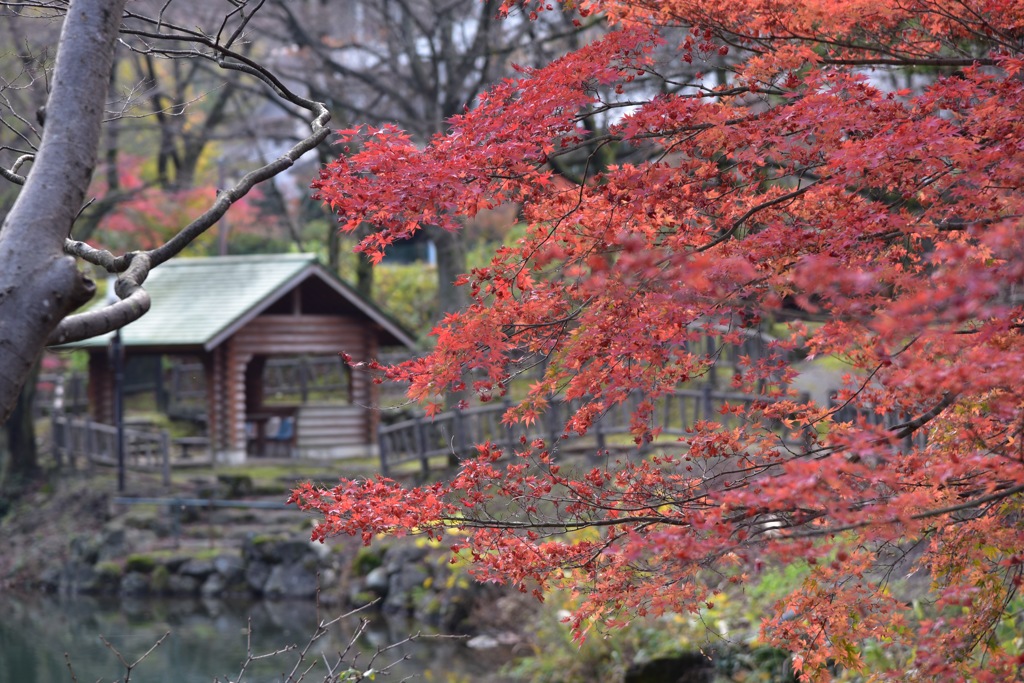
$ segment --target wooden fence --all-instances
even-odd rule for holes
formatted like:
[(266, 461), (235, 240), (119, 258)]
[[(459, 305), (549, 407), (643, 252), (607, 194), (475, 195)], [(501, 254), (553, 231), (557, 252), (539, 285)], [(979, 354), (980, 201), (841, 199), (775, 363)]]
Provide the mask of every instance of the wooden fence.
[[(54, 454), (58, 467), (78, 468), (80, 462), (89, 465), (117, 466), (117, 427), (95, 422), (86, 417), (78, 418), (54, 412), (51, 419)], [(124, 427), (124, 444), (125, 464), (127, 468), (140, 471), (161, 472), (164, 485), (170, 485), (170, 438), (166, 431), (153, 431)]]
[[(507, 402), (444, 412), (431, 418), (421, 415), (377, 428), (382, 470), (386, 473), (394, 466), (418, 459), (424, 474), (428, 471), (431, 458), (446, 456), (450, 462), (471, 455), (476, 443), (492, 442), (509, 452), (522, 445), (522, 440), (545, 439), (551, 449), (561, 451), (598, 450), (621, 448), (644, 451), (649, 445), (638, 447), (630, 442), (632, 417), (644, 399), (642, 392), (633, 392), (624, 402), (613, 406), (596, 419), (585, 435), (563, 434), (565, 423), (583, 404), (582, 400), (552, 401), (542, 418), (528, 426), (520, 423), (508, 425), (502, 423), (502, 417), (512, 404)], [(678, 390), (652, 400), (652, 422), (661, 429), (661, 436), (681, 438), (699, 421), (714, 421), (727, 427), (739, 425), (743, 417), (721, 410), (723, 405), (744, 406), (743, 412), (772, 400), (762, 396), (719, 390), (707, 383), (698, 388)]]
[[(509, 401), (441, 413), (431, 418), (418, 414), (404, 420), (377, 428), (382, 471), (386, 473), (392, 468), (405, 462), (418, 461), (426, 475), (432, 458), (445, 456), (450, 464), (472, 454), (476, 444), (490, 442), (509, 452), (522, 445), (522, 440), (544, 439), (553, 451), (603, 451), (610, 448), (644, 452), (650, 444), (638, 447), (629, 441), (632, 416), (644, 399), (641, 392), (633, 392), (626, 401), (605, 411), (583, 436), (562, 433), (566, 422), (582, 405), (582, 401), (552, 401), (547, 412), (538, 421), (529, 425), (501, 423), (503, 415), (512, 405)], [(737, 426), (747, 411), (772, 400), (763, 396), (717, 390), (712, 384), (703, 384), (700, 388), (675, 391), (654, 400), (651, 420), (661, 431), (661, 435), (672, 438), (684, 437), (697, 421), (713, 421), (727, 428)], [(881, 426), (891, 430), (909, 419), (905, 415), (894, 413), (881, 414), (869, 408), (833, 405), (836, 411), (832, 418), (836, 422), (857, 422), (861, 420), (869, 426)], [(921, 448), (927, 445), (927, 430), (921, 429), (896, 446), (900, 449)], [(803, 441), (786, 438), (779, 425), (780, 445), (795, 449), (803, 445)], [(725, 403), (742, 407), (740, 415), (720, 410)], [(802, 402), (808, 400), (806, 395), (797, 399)]]

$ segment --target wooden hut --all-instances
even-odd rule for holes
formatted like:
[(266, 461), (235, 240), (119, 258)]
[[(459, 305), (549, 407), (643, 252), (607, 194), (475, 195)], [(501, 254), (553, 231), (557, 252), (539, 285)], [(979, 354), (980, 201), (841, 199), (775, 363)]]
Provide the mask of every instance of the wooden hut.
[[(337, 356), (345, 352), (356, 362), (375, 358), (382, 347), (404, 346), (414, 350), (415, 342), (410, 334), (320, 265), (308, 254), (177, 258), (153, 270), (145, 285), (153, 301), (149, 313), (120, 331), (126, 358), (152, 355), (198, 358), (206, 382), (205, 418), (209, 445), (217, 461), (236, 463), (264, 452), (269, 441), (285, 442), (278, 454), (330, 458), (376, 454), (376, 387), (365, 373), (346, 373), (348, 389), (326, 399), (281, 406), (265, 400), (262, 380), (268, 359), (284, 357)], [(109, 352), (110, 334), (74, 345), (90, 352), (89, 379), (91, 412), (96, 421), (112, 423), (114, 382)]]

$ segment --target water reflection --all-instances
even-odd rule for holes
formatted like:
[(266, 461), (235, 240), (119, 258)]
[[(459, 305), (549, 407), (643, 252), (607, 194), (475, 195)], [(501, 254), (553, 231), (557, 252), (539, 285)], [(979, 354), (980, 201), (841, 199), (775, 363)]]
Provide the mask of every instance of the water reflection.
[[(209, 683), (214, 680), (236, 680), (247, 655), (248, 623), (252, 624), (251, 647), (254, 654), (271, 653), (291, 644), (303, 649), (319, 620), (337, 615), (326, 611), (318, 615), (315, 605), (305, 602), (234, 602), (214, 600), (101, 599), (91, 598), (60, 599), (46, 596), (13, 596), (0, 593), (0, 682), (37, 683), (112, 681), (124, 679), (124, 668), (113, 653), (100, 642), (101, 635), (132, 662), (168, 631), (172, 634), (141, 665), (131, 679), (156, 683)], [(394, 648), (378, 658), (374, 668), (397, 662), (386, 680), (399, 681), (408, 676), (422, 675), (421, 680), (453, 682), (481, 680), (498, 681), (496, 656), (469, 650), (461, 640), (423, 639)], [(366, 668), (375, 652), (420, 630), (415, 624), (373, 618), (351, 654), (358, 653), (357, 665)], [(333, 661), (346, 649), (360, 621), (356, 617), (335, 625), (331, 632), (311, 647), (306, 661), (317, 666), (305, 680), (324, 680), (323, 656)], [(245, 680), (254, 683), (270, 683), (284, 680), (297, 660), (297, 650), (248, 664)]]

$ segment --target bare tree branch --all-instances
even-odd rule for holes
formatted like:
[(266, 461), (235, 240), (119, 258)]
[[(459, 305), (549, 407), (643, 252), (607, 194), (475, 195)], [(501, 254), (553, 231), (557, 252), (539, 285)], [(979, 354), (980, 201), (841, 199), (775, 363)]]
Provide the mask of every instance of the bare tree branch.
[[(5, 420), (44, 345), (66, 343), (106, 333), (140, 318), (151, 306), (143, 286), (152, 268), (173, 257), (211, 227), (252, 188), (293, 166), (297, 159), (327, 139), (330, 115), (325, 105), (298, 94), (261, 63), (244, 52), (250, 48), (241, 41), (246, 27), (264, 2), (236, 3), (216, 20), (220, 30), (205, 31), (199, 23), (186, 26), (173, 23), (170, 4), (136, 2), (125, 12), (125, 0), (40, 0), (36, 2), (0, 2), (0, 7), (15, 13), (29, 8), (45, 14), (65, 15), (38, 154), (28, 137), (29, 151), (0, 168), (0, 176), (22, 188), (0, 231), (0, 319), (4, 320), (4, 334), (0, 336), (0, 422)], [(69, 237), (94, 171), (115, 54), (120, 44), (144, 55), (185, 58), (254, 79), (290, 108), (308, 112), (310, 132), (277, 158), (257, 166), (217, 196), (210, 206), (164, 244), (147, 251), (113, 254)], [(79, 260), (94, 264), (118, 276), (115, 288), (119, 301), (112, 306), (73, 315), (68, 315), (95, 295), (96, 285), (75, 265)], [(218, 118), (226, 115), (227, 96), (236, 86), (236, 78), (220, 89)], [(31, 132), (35, 130), (24, 116), (18, 115), (19, 125)], [(30, 158), (33, 163), (30, 174), (17, 172)], [(15, 110), (15, 102), (6, 100), (0, 106)], [(153, 7), (154, 16), (145, 16), (146, 6)], [(49, 75), (45, 69), (32, 82)], [(241, 51), (230, 48), (239, 42)]]

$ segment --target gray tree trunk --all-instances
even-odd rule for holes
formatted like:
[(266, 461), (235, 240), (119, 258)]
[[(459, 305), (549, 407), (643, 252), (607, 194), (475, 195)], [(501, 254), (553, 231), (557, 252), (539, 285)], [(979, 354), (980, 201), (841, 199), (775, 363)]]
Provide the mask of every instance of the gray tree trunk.
[[(433, 241), (437, 250), (438, 300), (439, 305), (438, 322), (448, 313), (456, 312), (466, 307), (468, 300), (465, 287), (456, 287), (454, 283), (457, 277), (467, 272), (465, 241), (461, 233), (452, 233), (436, 226), (427, 226), (427, 233)], [(447, 410), (453, 410), (470, 394), (466, 390), (459, 392), (451, 391), (445, 392), (445, 406)], [(453, 466), (457, 465), (457, 458), (449, 457), (449, 464)]]
[(10, 490), (18, 488), (23, 483), (35, 479), (40, 473), (33, 417), (33, 412), (35, 393), (35, 384), (40, 370), (37, 363), (33, 368), (28, 381), (19, 396), (14, 409), (4, 426), (6, 438), (6, 457), (4, 465), (0, 470), (0, 489)]
[(469, 303), (465, 288), (453, 286), (457, 277), (467, 272), (465, 239), (463, 233), (452, 233), (436, 226), (428, 226), (426, 230), (428, 235), (434, 243), (437, 251), (439, 321), (445, 314), (461, 310)]
[(76, 266), (75, 259), (64, 254), (64, 246), (94, 171), (110, 71), (125, 0), (71, 0), (60, 38), (42, 142), (22, 190), (0, 228), (0, 422), (6, 422), (52, 331), (64, 317), (91, 298), (96, 287)]

